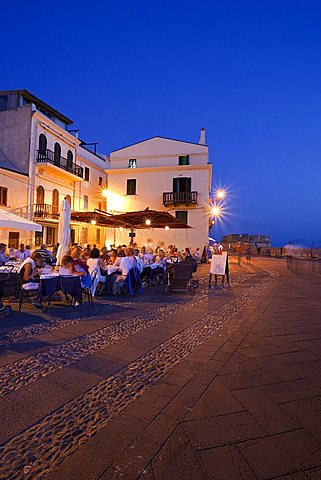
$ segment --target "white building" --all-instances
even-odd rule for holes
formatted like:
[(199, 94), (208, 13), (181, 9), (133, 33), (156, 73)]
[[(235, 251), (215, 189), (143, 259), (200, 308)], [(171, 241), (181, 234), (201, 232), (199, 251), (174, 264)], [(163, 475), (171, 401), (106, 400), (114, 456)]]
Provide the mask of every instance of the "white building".
[[(179, 248), (187, 247), (196, 248), (201, 248), (208, 243), (209, 213), (209, 193), (211, 189), (212, 173), (211, 165), (208, 161), (208, 148), (205, 144), (205, 130), (202, 129), (199, 143), (194, 143), (160, 137), (154, 137), (146, 140), (112, 152), (110, 157), (111, 168), (108, 172), (108, 187), (107, 206), (108, 212), (123, 212), (143, 210), (147, 208), (158, 210), (166, 210), (192, 227), (191, 229), (175, 230), (151, 229), (137, 231), (135, 240), (139, 245), (150, 243), (154, 245), (161, 244), (174, 244)], [(121, 231), (117, 230), (116, 243), (129, 243), (128, 231)], [(113, 243), (113, 238), (107, 238), (107, 242)]]
[[(0, 91), (0, 208), (6, 209), (41, 224), (44, 232), (36, 232), (35, 239), (26, 232), (1, 232), (0, 241), (16, 247), (22, 241), (31, 245), (45, 243), (52, 245), (57, 242), (59, 205), (63, 198), (67, 198), (73, 210), (92, 211), (96, 208), (106, 210), (106, 201), (102, 194), (107, 182), (106, 170), (109, 164), (107, 159), (88, 150), (79, 139), (76, 131), (71, 130), (72, 120), (25, 90)], [(71, 240), (103, 246), (105, 242), (106, 229), (87, 224), (72, 223), (71, 228)]]

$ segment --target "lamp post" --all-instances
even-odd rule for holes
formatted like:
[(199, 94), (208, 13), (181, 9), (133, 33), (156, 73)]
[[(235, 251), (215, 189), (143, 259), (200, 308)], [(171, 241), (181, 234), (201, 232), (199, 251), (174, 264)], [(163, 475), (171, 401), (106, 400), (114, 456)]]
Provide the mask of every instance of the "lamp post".
[(211, 196), (210, 214), (209, 225), (209, 232), (211, 229), (219, 219), (222, 215), (223, 211), (222, 212), (223, 202), (226, 197), (226, 191), (223, 189), (218, 189), (213, 196)]

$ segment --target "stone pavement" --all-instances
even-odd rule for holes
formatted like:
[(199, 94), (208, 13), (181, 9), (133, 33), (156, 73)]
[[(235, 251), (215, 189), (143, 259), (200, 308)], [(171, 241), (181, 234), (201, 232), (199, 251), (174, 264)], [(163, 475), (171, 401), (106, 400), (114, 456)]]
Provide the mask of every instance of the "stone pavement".
[(207, 265), (200, 269), (200, 287), (195, 296), (181, 295), (165, 297), (155, 289), (138, 299), (108, 300), (98, 303), (92, 312), (88, 307), (78, 311), (56, 307), (43, 315), (27, 307), (24, 314), (0, 321), (0, 479), (97, 480), (131, 479), (148, 480), (211, 479), (224, 480), (281, 479), (286, 480), (321, 479), (321, 276), (318, 268), (308, 262), (300, 263), (288, 270), (284, 260), (260, 259), (252, 260), (252, 265), (239, 267), (232, 261), (232, 289), (207, 290)]

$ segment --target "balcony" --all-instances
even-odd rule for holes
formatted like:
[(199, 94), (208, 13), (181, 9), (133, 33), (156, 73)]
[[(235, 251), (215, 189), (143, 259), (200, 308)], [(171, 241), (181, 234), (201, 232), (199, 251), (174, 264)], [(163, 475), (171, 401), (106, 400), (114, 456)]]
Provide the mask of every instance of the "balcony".
[(48, 204), (35, 204), (34, 207), (34, 218), (35, 220), (40, 219), (49, 219), (47, 218), (54, 219), (58, 219), (59, 217), (59, 207)]
[(72, 161), (60, 156), (57, 157), (53, 151), (47, 149), (43, 152), (37, 151), (37, 163), (40, 164), (52, 166), (57, 172), (56, 167), (77, 177), (78, 181), (83, 179), (83, 168)]
[(185, 206), (193, 205), (197, 205), (198, 201), (198, 192), (194, 191), (190, 191), (188, 192), (164, 192), (163, 195), (163, 204), (164, 206), (168, 206), (187, 205)]

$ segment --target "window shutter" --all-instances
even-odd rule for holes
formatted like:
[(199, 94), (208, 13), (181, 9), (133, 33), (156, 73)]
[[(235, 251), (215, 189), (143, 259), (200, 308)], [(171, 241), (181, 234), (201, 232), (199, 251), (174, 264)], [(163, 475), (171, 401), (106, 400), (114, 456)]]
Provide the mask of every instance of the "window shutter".
[(179, 178), (173, 178), (173, 192), (179, 192)]

